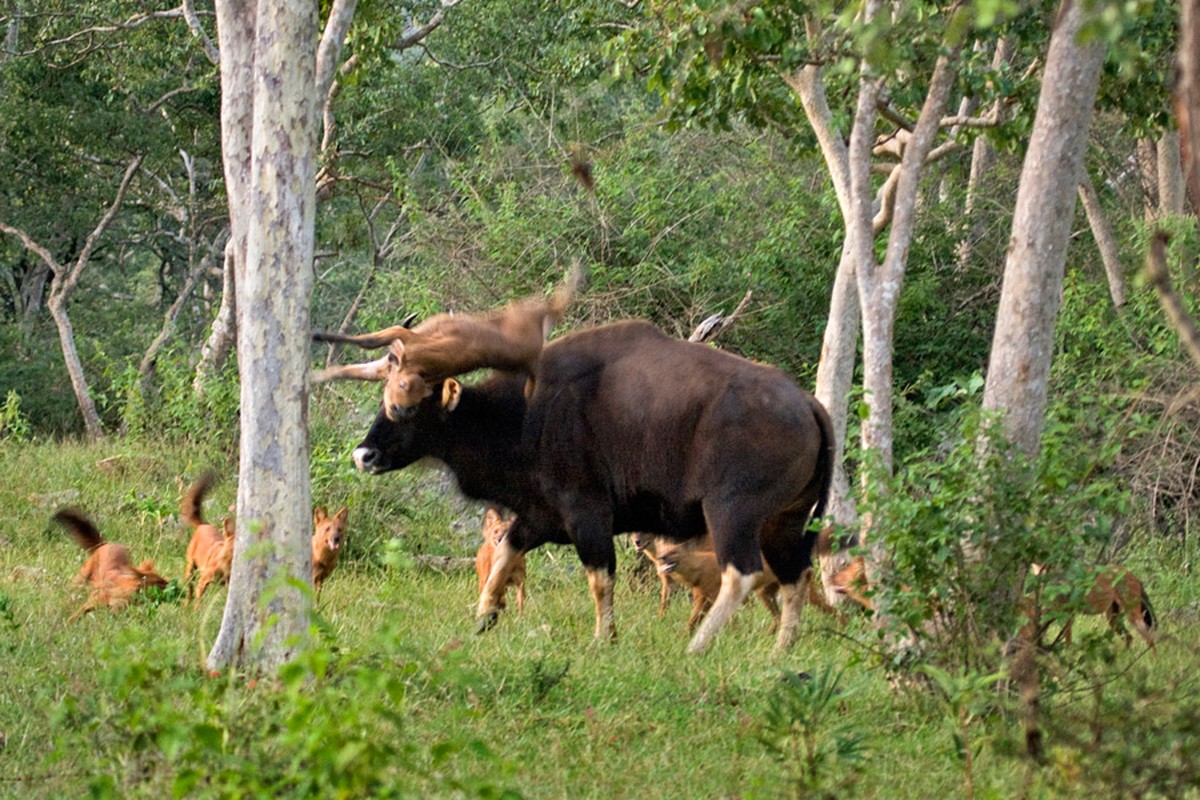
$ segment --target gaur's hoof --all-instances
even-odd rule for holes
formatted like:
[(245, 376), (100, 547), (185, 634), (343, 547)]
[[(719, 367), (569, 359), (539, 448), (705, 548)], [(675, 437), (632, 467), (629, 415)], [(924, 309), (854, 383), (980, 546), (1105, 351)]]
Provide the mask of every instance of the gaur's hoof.
[(482, 634), (494, 628), (498, 621), (499, 615), (498, 611), (491, 611), (479, 617), (477, 623), (476, 634)]

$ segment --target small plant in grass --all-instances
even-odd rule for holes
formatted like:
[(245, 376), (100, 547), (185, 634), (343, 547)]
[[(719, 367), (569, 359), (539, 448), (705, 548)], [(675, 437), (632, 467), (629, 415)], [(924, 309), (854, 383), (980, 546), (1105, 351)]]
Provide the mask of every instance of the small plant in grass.
[(528, 688), (530, 699), (533, 704), (541, 703), (554, 688), (566, 677), (571, 665), (569, 660), (564, 661), (560, 664), (552, 664), (547, 657), (543, 656), (532, 662), (529, 668), (530, 673), (525, 683)]
[(841, 687), (843, 671), (828, 666), (814, 675), (789, 671), (782, 673), (778, 686), (768, 696), (759, 738), (774, 758), (786, 767), (794, 798), (834, 798), (856, 781), (853, 768), (865, 755), (864, 737), (846, 717), (844, 701), (852, 694)]
[(9, 390), (5, 397), (3, 404), (0, 404), (0, 441), (23, 442), (28, 440), (31, 434), (31, 428), (21, 409), (21, 398), (15, 390)]
[(973, 799), (976, 795), (976, 762), (986, 742), (986, 737), (976, 732), (980, 722), (994, 710), (999, 700), (996, 688), (1005, 675), (1001, 672), (985, 674), (965, 672), (953, 673), (925, 663), (918, 670), (931, 681), (950, 726), (956, 755), (962, 762), (965, 796)]

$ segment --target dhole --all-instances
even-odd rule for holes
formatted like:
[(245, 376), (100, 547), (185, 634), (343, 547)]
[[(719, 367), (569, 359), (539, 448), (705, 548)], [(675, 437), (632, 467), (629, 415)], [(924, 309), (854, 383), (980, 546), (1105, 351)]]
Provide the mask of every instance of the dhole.
[(198, 608), (205, 589), (215, 581), (228, 583), (233, 559), (235, 526), (231, 517), (225, 519), (221, 530), (203, 520), (202, 507), (204, 496), (215, 481), (215, 477), (210, 473), (205, 473), (186, 492), (181, 502), (180, 511), (182, 520), (194, 529), (187, 549), (184, 578), (189, 599), (191, 599), (193, 570), (199, 572), (194, 601)]
[[(1079, 613), (1094, 614), (1103, 614), (1110, 628), (1124, 638), (1127, 648), (1132, 642), (1132, 636), (1119, 620), (1124, 614), (1150, 648), (1154, 649), (1156, 642), (1156, 618), (1142, 583), (1131, 571), (1116, 564), (1096, 569), (1091, 587), (1082, 599), (1082, 606), (1078, 609)], [(1027, 638), (1036, 633), (1039, 641), (1048, 624), (1043, 624), (1035, 632), (1032, 618), (1021, 633)], [(1069, 643), (1071, 641), (1073, 618), (1068, 618), (1057, 638)], [(1063, 598), (1054, 601), (1051, 606), (1058, 611), (1066, 611), (1070, 600)], [(1039, 565), (1034, 564), (1032, 570), (1035, 575), (1041, 575), (1045, 570)], [(1026, 614), (1032, 614), (1032, 600), (1027, 600), (1025, 610)]]
[[(721, 584), (721, 570), (714, 551), (692, 543), (675, 543), (660, 537), (653, 537), (654, 557), (660, 575), (665, 575), (693, 589), (693, 610), (688, 622), (689, 631), (693, 631), (717, 597)], [(772, 616), (772, 632), (778, 627), (780, 612), (777, 597), (780, 587), (778, 579), (765, 563), (751, 587)], [(814, 585), (811, 567), (803, 579), (808, 585), (808, 601), (825, 611), (840, 616)], [(635, 546), (642, 542), (642, 551), (649, 557), (649, 549), (643, 541), (635, 538)], [(635, 534), (640, 538), (646, 534)]]
[(314, 533), (311, 541), (312, 551), (312, 575), (314, 588), (318, 598), (324, 582), (332, 572), (337, 563), (347, 524), (348, 510), (344, 505), (335, 515), (329, 516), (324, 507), (314, 508)]
[[(476, 554), (476, 568), (478, 579), (478, 591), (481, 596), (491, 571), (496, 549), (507, 534), (513, 523), (513, 519), (505, 519), (497, 508), (490, 506), (485, 511), (483, 525), (483, 541)], [(500, 609), (506, 606), (505, 596), (509, 586), (515, 587), (518, 612), (523, 610), (525, 595), (526, 563), (524, 554), (520, 554), (514, 561), (512, 569), (504, 586), (500, 588)]]
[(91, 582), (92, 596), (68, 619), (69, 623), (100, 605), (121, 608), (128, 604), (133, 594), (150, 586), (165, 588), (168, 582), (155, 572), (152, 561), (146, 560), (134, 567), (127, 549), (120, 544), (105, 542), (96, 526), (82, 513), (73, 509), (62, 509), (52, 518), (66, 528), (77, 542), (89, 555), (73, 581), (76, 585)]

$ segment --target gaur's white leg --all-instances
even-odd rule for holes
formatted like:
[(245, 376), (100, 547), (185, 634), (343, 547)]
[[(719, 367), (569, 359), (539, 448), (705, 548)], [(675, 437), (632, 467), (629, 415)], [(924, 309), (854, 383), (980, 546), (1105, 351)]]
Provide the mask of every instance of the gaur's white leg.
[(742, 603), (749, 592), (758, 573), (747, 575), (741, 573), (732, 565), (727, 565), (722, 574), (721, 587), (716, 600), (688, 646), (688, 652), (696, 654), (702, 653), (707, 649), (715, 635), (723, 627), (734, 612)]

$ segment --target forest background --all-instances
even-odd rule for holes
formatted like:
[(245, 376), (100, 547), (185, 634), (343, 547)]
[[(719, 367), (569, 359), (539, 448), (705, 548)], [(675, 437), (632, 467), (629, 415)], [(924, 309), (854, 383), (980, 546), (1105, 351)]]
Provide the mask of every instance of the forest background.
[[(991, 527), (1038, 551), (1071, 555), (1065, 593), (1083, 594), (1081, 568), (1121, 561), (1143, 577), (1169, 632), (1153, 664), (1102, 634), (1051, 654), (1042, 691), (1055, 746), (1047, 763), (1018, 757), (1016, 700), (994, 687), (1005, 660), (988, 624), (930, 634), (936, 656), (901, 664), (873, 626), (859, 619), (844, 630), (816, 620), (796, 664), (747, 676), (731, 652), (651, 683), (714, 699), (713, 740), (692, 744), (698, 795), (857, 793), (885, 797), (894, 769), (916, 797), (933, 762), (943, 783), (965, 793), (1161, 792), (1196, 786), (1195, 767), (1177, 758), (1197, 736), (1189, 661), (1197, 463), (1194, 369), (1140, 269), (1157, 232), (1170, 232), (1168, 263), (1185, 304), (1195, 294), (1197, 237), (1168, 99), (1179, 11), (1168, 3), (1105, 4), (1086, 33), (1106, 48), (1066, 261), (1042, 441), (1031, 485), (1012, 478), (1015, 453), (981, 465), (973, 450), (1023, 161), (1056, 7), (976, 3), (968, 38), (955, 28), (959, 6), (911, 4), (885, 30), (855, 25), (847, 8), (798, 4), (459, 2), (358, 4), (325, 105), (317, 193), (313, 328), (367, 330), (448, 310), (475, 311), (556, 286), (572, 262), (585, 263), (590, 280), (560, 330), (640, 316), (677, 335), (754, 294), (717, 346), (786, 369), (802, 386), (814, 385), (847, 229), (840, 198), (799, 90), (785, 76), (814, 60), (804, 21), (816, 15), (835, 31), (821, 54), (832, 128), (849, 135), (860, 65), (870, 60), (893, 79), (874, 130), (882, 209), (890, 144), (912, 131), (938, 54), (963, 39), (941, 141), (909, 203), (913, 224), (891, 351), (894, 445), (876, 492), (849, 490), (875, 516), (903, 585), (922, 598), (982, 596), (959, 548), (963, 532), (981, 527), (977, 504), (984, 486), (1000, 498)], [(238, 445), (238, 372), (221, 312), (228, 295), (229, 213), (221, 167), (220, 90), (212, 10), (189, 3), (148, 13), (143, 3), (7, 3), (0, 73), (0, 321), (0, 444), (11, 528), (0, 542), (0, 612), (21, 665), (5, 682), (2, 791), (49, 793), (86, 783), (95, 793), (232, 792), (244, 764), (263, 760), (262, 785), (297, 794), (360, 781), (413, 793), (629, 794), (615, 775), (644, 772), (670, 797), (672, 763), (622, 764), (589, 776), (587, 741), (638, 734), (685, 742), (677, 713), (639, 729), (622, 703), (646, 680), (635, 664), (680, 653), (684, 640), (643, 622), (638, 648), (592, 671), (582, 637), (557, 632), (584, 597), (569, 554), (538, 554), (549, 594), (542, 624), (509, 618), (509, 628), (556, 631), (530, 654), (515, 639), (465, 649), (453, 632), (470, 630), (462, 579), (422, 573), (424, 555), (468, 556), (476, 540), (478, 509), (460, 504), (436, 475), (358, 476), (347, 458), (378, 406), (377, 386), (320, 386), (309, 407), (313, 498), (354, 509), (342, 601), (332, 581), (317, 642), (272, 697), (257, 696), (235, 677), (214, 687), (190, 651), (213, 630), (164, 599), (139, 626), (100, 615), (80, 638), (60, 623), (77, 549), (46, 522), (58, 503), (76, 502), (162, 559), (177, 549), (179, 484), (220, 463), (232, 485)], [(527, 766), (547, 757), (531, 730), (514, 750), (499, 746), (539, 702), (558, 702), (564, 740), (565, 786)], [(848, 486), (858, 487), (876, 465), (856, 446), (870, 410), (858, 374), (846, 426)], [(424, 601), (404, 618), (440, 618), (426, 630), (376, 631), (354, 603), (377, 592), (385, 608)], [(42, 679), (62, 647), (102, 666), (96, 675), (66, 669), (58, 690)], [(159, 707), (169, 686), (203, 712), (170, 720), (130, 709)], [(889, 721), (828, 713), (853, 702), (845, 684), (888, 709)], [(259, 743), (233, 734), (231, 709), (281, 726)], [(379, 757), (360, 734), (383, 725), (400, 740)], [(350, 694), (345, 731), (317, 709)], [(897, 668), (922, 679), (897, 694), (882, 687)], [(312, 719), (337, 748), (299, 744)], [(896, 734), (865, 756), (858, 742), (879, 727)], [(380, 691), (395, 704), (397, 718), (374, 719)], [(313, 366), (349, 356), (314, 346)], [(189, 631), (176, 651), (162, 634), (182, 625)], [(765, 708), (733, 712), (743, 690)], [(800, 680), (818, 652), (830, 668)], [(720, 747), (735, 739), (737, 770)]]

